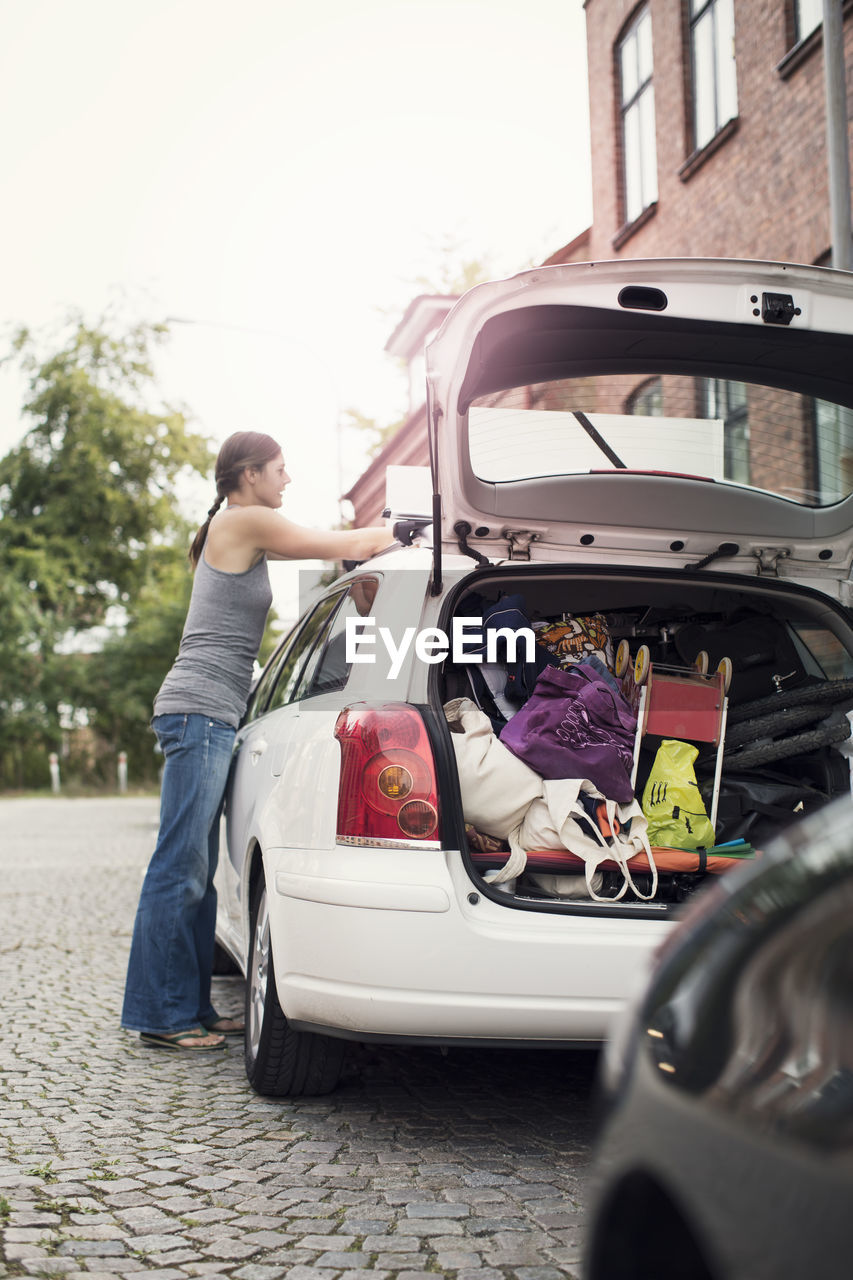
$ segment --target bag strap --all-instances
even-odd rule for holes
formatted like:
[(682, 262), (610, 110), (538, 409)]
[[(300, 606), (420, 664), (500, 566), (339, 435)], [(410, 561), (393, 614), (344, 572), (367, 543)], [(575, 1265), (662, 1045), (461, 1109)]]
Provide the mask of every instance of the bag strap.
[(496, 875), (492, 876), (489, 882), (493, 884), (503, 883), (520, 875), (525, 869), (527, 862), (527, 852), (520, 843), (520, 837), (521, 823), (507, 837), (510, 848), (510, 855), (506, 862)]
[[(634, 831), (635, 824), (632, 819), (630, 832), (626, 834), (623, 829), (617, 837), (619, 843), (631, 850), (625, 854), (625, 862), (622, 868), (627, 880), (636, 896), (643, 901), (651, 901), (655, 896), (658, 889), (658, 872), (652, 852), (645, 825)], [(634, 882), (630, 869), (627, 864), (629, 858), (640, 851), (644, 853), (647, 859), (652, 876), (652, 884), (649, 894), (641, 893)], [(616, 801), (607, 801), (607, 805), (612, 805), (615, 812)], [(636, 848), (639, 842), (640, 848)]]
[[(600, 847), (598, 859), (584, 858), (586, 887), (591, 898), (599, 902), (613, 902), (621, 899), (629, 887), (639, 900), (648, 901), (654, 898), (658, 888), (658, 873), (645, 828), (629, 834), (623, 826), (617, 812), (617, 801), (603, 798), (596, 806), (602, 805), (604, 810), (602, 817), (611, 833), (609, 837), (605, 836), (578, 799), (569, 807), (574, 816), (583, 820), (585, 829), (593, 832)], [(508, 834), (510, 855), (503, 867), (490, 880), (491, 885), (503, 883), (520, 875), (527, 865), (527, 852), (520, 842), (521, 824)], [(599, 894), (592, 883), (600, 863), (607, 860), (616, 861), (623, 874), (623, 882), (617, 894), (609, 896)], [(645, 852), (652, 875), (652, 886), (649, 894), (643, 894), (634, 882), (627, 860), (640, 851)]]
[[(629, 887), (640, 900), (648, 901), (654, 898), (658, 888), (658, 872), (645, 829), (628, 836), (625, 832), (617, 814), (617, 801), (607, 798), (603, 802), (606, 822), (612, 834), (609, 838), (604, 836), (597, 823), (588, 821), (588, 826), (594, 833), (601, 847), (600, 855), (596, 860), (584, 858), (587, 889), (592, 899), (601, 902), (611, 902), (621, 900)], [(593, 886), (593, 877), (600, 863), (608, 859), (616, 862), (623, 875), (623, 882), (617, 894), (610, 896), (599, 895)], [(652, 875), (652, 887), (648, 894), (641, 893), (634, 881), (627, 860), (642, 850), (646, 855)], [(589, 818), (582, 804), (575, 802), (570, 809), (577, 817)]]

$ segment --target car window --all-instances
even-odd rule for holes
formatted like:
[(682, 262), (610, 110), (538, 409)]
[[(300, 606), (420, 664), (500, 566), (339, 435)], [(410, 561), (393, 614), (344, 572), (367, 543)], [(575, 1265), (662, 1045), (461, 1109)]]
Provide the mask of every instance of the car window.
[(317, 644), (303, 670), (295, 696), (299, 699), (345, 688), (352, 664), (346, 662), (346, 623), (348, 618), (362, 618), (370, 614), (379, 584), (379, 579), (375, 577), (363, 577), (354, 581), (334, 616), (322, 642)]
[(299, 680), (316, 644), (324, 635), (330, 620), (344, 593), (339, 591), (320, 601), (307, 617), (285, 655), (275, 674), (274, 686), (263, 712), (269, 712), (292, 701)]
[(296, 635), (299, 628), (299, 623), (295, 623), (269, 660), (253, 689), (243, 719), (243, 723), (251, 722), (263, 713), (271, 690), (275, 683), (282, 664), (286, 659), (291, 643)]
[(809, 673), (832, 679), (844, 679), (853, 675), (853, 657), (838, 637), (825, 628), (806, 625), (793, 621), (792, 626), (801, 651), (804, 647), (810, 661), (804, 661), (805, 668)]
[(853, 493), (853, 471), (848, 464), (853, 446), (853, 407), (761, 381), (761, 362), (756, 360), (751, 382), (708, 376), (668, 373), (654, 360), (642, 369), (644, 379), (638, 387), (636, 374), (617, 371), (507, 389), (473, 400), (468, 413), (468, 441), (472, 470), (482, 480), (496, 483), (607, 470), (675, 472), (768, 492), (808, 507), (831, 506)]

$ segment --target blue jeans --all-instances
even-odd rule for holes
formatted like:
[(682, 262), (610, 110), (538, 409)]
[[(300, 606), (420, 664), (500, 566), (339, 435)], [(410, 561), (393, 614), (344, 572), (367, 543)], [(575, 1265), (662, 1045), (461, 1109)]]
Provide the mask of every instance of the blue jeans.
[(210, 1000), (217, 893), (212, 885), (219, 851), (219, 824), (236, 730), (225, 723), (199, 714), (156, 716), (152, 723), (165, 757), (161, 788), (160, 825), (158, 840), (144, 880), (134, 925), (121, 1024), (131, 1030), (160, 1034), (186, 1030), (217, 1017)]

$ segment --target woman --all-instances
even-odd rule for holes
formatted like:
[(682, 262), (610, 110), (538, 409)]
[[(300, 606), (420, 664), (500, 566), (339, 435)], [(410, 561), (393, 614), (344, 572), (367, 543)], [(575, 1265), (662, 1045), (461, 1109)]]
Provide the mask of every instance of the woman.
[(217, 498), (189, 551), (195, 579), (179, 653), (155, 700), (153, 726), (164, 754), (159, 837), (143, 884), (133, 932), (121, 1025), (139, 1032), (144, 1043), (164, 1048), (202, 1051), (223, 1048), (226, 1035), (243, 1034), (242, 1021), (220, 1017), (210, 1002), (216, 904), (213, 881), (218, 855), (219, 822), (235, 734), (246, 705), (254, 666), (272, 599), (266, 561), (298, 558), (364, 560), (394, 542), (384, 526), (323, 533), (295, 525), (277, 514), (289, 479), (279, 445), (265, 433), (239, 432), (226, 439), (216, 461)]

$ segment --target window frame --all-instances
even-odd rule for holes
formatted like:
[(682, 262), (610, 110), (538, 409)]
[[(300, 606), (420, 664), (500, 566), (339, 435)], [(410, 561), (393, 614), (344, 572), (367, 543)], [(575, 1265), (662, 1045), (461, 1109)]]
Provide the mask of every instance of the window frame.
[(241, 724), (245, 725), (259, 718), (264, 713), (263, 709), (270, 693), (270, 688), (276, 680), (278, 669), (301, 627), (302, 619), (298, 619), (289, 629), (266, 663), (251, 692)]
[[(620, 149), (620, 183), (623, 225), (630, 226), (656, 205), (659, 193), (657, 173), (656, 118), (654, 91), (654, 64), (650, 5), (644, 2), (634, 13), (623, 29), (613, 48), (617, 73)], [(625, 54), (630, 45), (633, 51), (635, 86), (629, 94), (625, 91)], [(643, 23), (648, 23), (649, 69), (643, 79), (640, 29)], [(628, 119), (636, 120), (636, 139), (630, 145), (628, 138)], [(631, 187), (636, 183), (639, 188), (634, 201)]]
[[(735, 34), (733, 0), (686, 0), (690, 80), (690, 133), (694, 156), (712, 147), (738, 118), (737, 67), (734, 44)], [(720, 40), (720, 17), (725, 8), (727, 22), (731, 29), (731, 102), (727, 105), (722, 102), (723, 81), (721, 75)], [(697, 35), (707, 19), (710, 23), (710, 58), (700, 62)], [(712, 126), (710, 132), (700, 131), (700, 109), (707, 104), (704, 82), (706, 76), (709, 80)]]
[[(346, 593), (345, 589), (340, 589), (322, 597), (296, 622), (268, 662), (250, 698), (243, 724), (259, 719), (277, 707), (272, 704), (285, 665), (309, 629), (312, 621), (329, 601), (339, 604)], [(305, 663), (337, 610), (333, 606), (322, 621), (318, 632), (310, 640), (306, 640), (306, 652), (293, 687), (297, 687)], [(289, 698), (279, 705), (287, 705), (295, 699)]]
[[(316, 649), (323, 643), (335, 615), (347, 593), (346, 588), (340, 586), (322, 597), (307, 614), (297, 636), (288, 651), (287, 657), (280, 663), (262, 714), (266, 715), (300, 700), (298, 696), (304, 674)], [(305, 642), (302, 649), (297, 652), (294, 664), (285, 672), (287, 660), (298, 647), (301, 640)], [(280, 685), (284, 676), (284, 686)], [(312, 624), (317, 624), (315, 631)]]
[[(699, 380), (700, 411), (708, 418), (712, 417), (712, 397), (718, 407), (713, 410), (713, 416), (723, 418), (724, 477), (727, 482), (751, 486), (752, 462), (750, 450), (749, 417), (749, 395), (748, 384), (720, 377), (704, 377)], [(746, 465), (746, 478), (735, 474), (736, 464)], [(738, 457), (737, 446), (737, 436), (744, 442), (743, 458)], [(743, 398), (736, 398), (732, 388), (743, 388)]]
[[(640, 416), (664, 416), (663, 393), (663, 381), (661, 375), (654, 375), (647, 378), (631, 391), (625, 402), (625, 413)], [(652, 407), (650, 400), (652, 396), (658, 400), (657, 407)]]
[[(352, 664), (347, 665), (344, 675), (337, 681), (321, 688), (314, 687), (318, 672), (322, 671), (323, 662), (333, 642), (342, 634), (336, 627), (341, 616), (346, 610), (347, 602), (353, 600), (354, 589), (368, 582), (374, 584), (373, 601), (381, 583), (381, 575), (370, 573), (360, 575), (356, 578), (349, 580), (337, 606), (330, 614), (326, 624), (308, 660), (304, 665), (294, 692), (293, 701), (298, 701), (332, 692), (340, 692), (345, 688), (351, 674)], [(355, 612), (362, 614), (357, 607)]]
[[(822, 495), (834, 477), (840, 477), (844, 470), (844, 461), (847, 461), (847, 474), (853, 467), (853, 411), (837, 404), (809, 396), (809, 408), (813, 447), (814, 484), (816, 493)], [(834, 453), (838, 464), (834, 471), (827, 464), (825, 460), (827, 453), (833, 454), (824, 447), (826, 442), (834, 437), (835, 446)], [(850, 451), (845, 454), (842, 450), (842, 441), (850, 441)], [(838, 482), (838, 490), (843, 494), (844, 484)], [(842, 501), (843, 497), (836, 500)]]
[[(818, 0), (791, 0), (791, 17), (793, 40), (793, 47), (799, 46), (821, 27), (823, 19), (822, 6)], [(802, 17), (802, 8), (810, 4), (815, 5), (818, 11), (816, 18), (808, 29), (804, 29)]]

